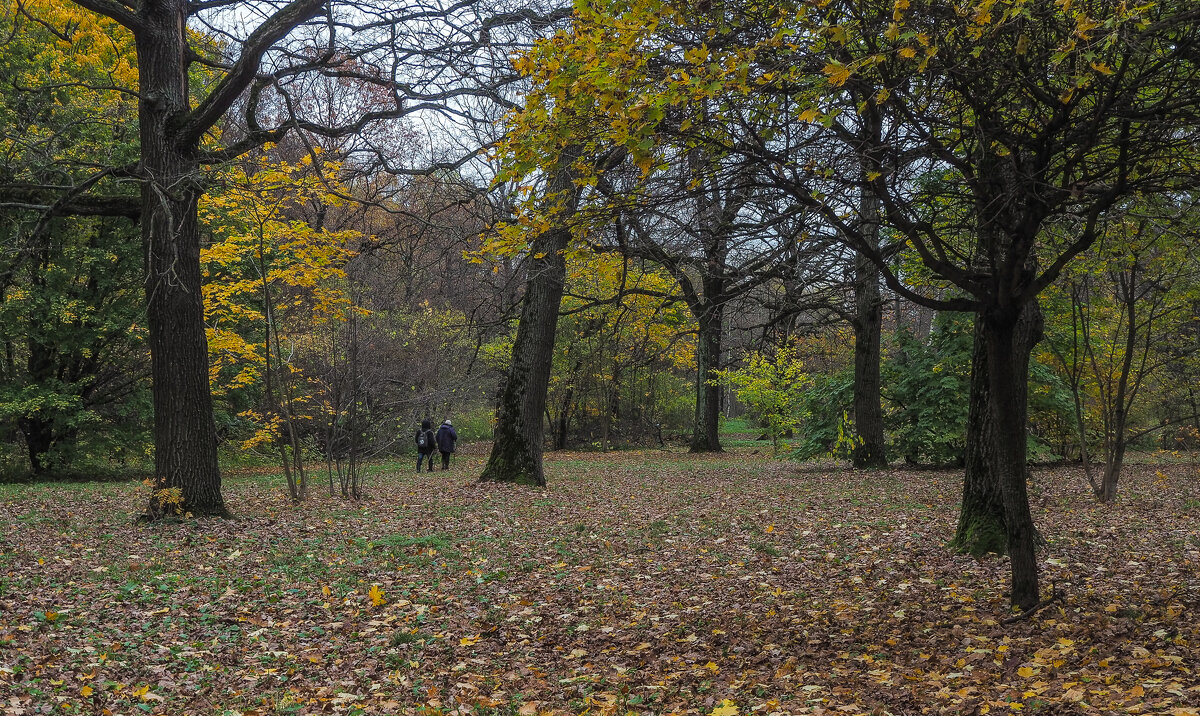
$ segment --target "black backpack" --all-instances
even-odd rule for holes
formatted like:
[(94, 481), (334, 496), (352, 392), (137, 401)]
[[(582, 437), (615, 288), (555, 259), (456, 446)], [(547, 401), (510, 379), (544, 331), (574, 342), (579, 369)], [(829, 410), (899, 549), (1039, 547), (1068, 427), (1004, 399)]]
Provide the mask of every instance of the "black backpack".
[(431, 441), (429, 436), (432, 431), (424, 430), (418, 430), (416, 437), (416, 445), (420, 451), (424, 451), (428, 448)]

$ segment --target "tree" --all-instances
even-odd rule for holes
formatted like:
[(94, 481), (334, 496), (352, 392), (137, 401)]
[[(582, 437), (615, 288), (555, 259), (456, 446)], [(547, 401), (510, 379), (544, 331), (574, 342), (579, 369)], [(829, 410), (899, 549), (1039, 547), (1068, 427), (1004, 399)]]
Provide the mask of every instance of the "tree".
[[(360, 235), (353, 231), (330, 232), (289, 216), (301, 204), (339, 205), (338, 188), (319, 178), (306, 157), (295, 165), (282, 162), (231, 168), (220, 174), (218, 186), (201, 201), (200, 216), (211, 239), (201, 253), (205, 281), (203, 291), (209, 348), (212, 354), (210, 381), (218, 397), (250, 387), (262, 396), (239, 414), (254, 426), (254, 433), (242, 443), (243, 450), (261, 447), (278, 450), (293, 502), (306, 498), (308, 482), (303, 459), (303, 436), (312, 432), (319, 415), (317, 398), (301, 364), (315, 338), (326, 334), (330, 324), (344, 324), (358, 309), (350, 304), (344, 268)], [(325, 167), (324, 174), (333, 174), (334, 167)]]
[[(112, 162), (66, 185), (6, 177), (0, 198), (23, 202), (49, 216), (85, 212), (138, 217), (147, 254), (146, 287), (155, 417), (155, 474), (159, 491), (176, 489), (182, 494), (182, 509), (195, 514), (227, 514), (221, 493), (200, 288), (198, 202), (205, 189), (204, 168), (230, 161), (263, 144), (282, 140), (289, 135), (335, 138), (358, 135), (377, 122), (441, 108), (460, 96), (496, 96), (495, 78), (479, 76), (502, 29), (537, 18), (530, 11), (487, 14), (486, 8), (473, 6), (430, 12), (424, 7), (326, 2), (322, 0), (262, 1), (242, 14), (231, 14), (227, 1), (149, 0), (128, 4), (115, 0), (78, 0), (76, 5), (116, 22), (136, 46), (136, 76), (88, 86), (93, 90), (138, 97), (138, 147), (135, 162)], [(389, 103), (332, 123), (320, 103), (296, 101), (308, 77), (330, 75), (342, 82), (381, 88)], [(223, 118), (236, 106), (241, 110), (241, 121), (219, 130)], [(137, 198), (120, 192), (131, 181), (139, 188)], [(446, 85), (439, 67), (462, 80)], [(152, 499), (151, 517), (168, 511)], [(60, 18), (39, 17), (52, 26), (64, 24)]]
[[(794, 112), (808, 130), (754, 135), (737, 145), (708, 144), (713, 155), (753, 157), (768, 167), (773, 186), (782, 187), (878, 267), (889, 287), (916, 303), (977, 313), (987, 361), (987, 409), (996, 427), (990, 453), (1003, 500), (1014, 606), (1030, 607), (1039, 600), (1034, 528), (1026, 494), (1025, 384), (1028, 356), (1018, 323), (1026, 309), (1074, 257), (1095, 242), (1101, 218), (1125, 196), (1189, 184), (1195, 177), (1184, 157), (1197, 133), (1197, 9), (1187, 2), (1112, 8), (1107, 4), (1039, 2), (987, 2), (963, 14), (939, 2), (829, 2), (815, 8), (777, 6), (727, 13), (714, 32), (665, 43), (658, 39), (678, 29), (705, 25), (685, 7), (610, 4), (602, 36), (579, 36), (580, 56), (594, 52), (588, 71), (606, 77), (608, 92), (587, 100), (611, 126), (608, 143), (626, 147), (649, 175), (656, 168), (655, 147), (671, 147), (671, 137), (659, 138), (663, 117), (697, 95), (727, 98), (709, 122), (732, 121), (747, 110), (740, 97), (762, 112)], [(937, 278), (959, 291), (957, 296), (939, 300), (912, 289), (890, 267), (888, 257), (908, 250)], [(857, 210), (848, 199), (872, 191), (894, 238), (876, 249), (849, 225)], [(877, 136), (862, 129), (867, 123), (885, 130)], [(870, 166), (864, 175), (839, 168)], [(877, 124), (860, 118), (878, 112)], [(815, 156), (814, 143), (828, 148)]]
[[(1193, 253), (1194, 230), (1190, 215), (1191, 201), (1170, 209), (1151, 201), (1114, 213), (1094, 250), (1068, 267), (1058, 293), (1071, 317), (1056, 316), (1064, 329), (1051, 334), (1051, 351), (1072, 388), (1081, 455), (1092, 492), (1102, 503), (1115, 499), (1126, 450), (1131, 441), (1166, 427), (1177, 419), (1194, 420), (1195, 414), (1154, 420), (1142, 412), (1159, 374), (1197, 348), (1171, 345), (1184, 326), (1197, 320), (1190, 312), (1196, 297), (1198, 267)], [(1095, 424), (1101, 437), (1102, 473), (1097, 480), (1089, 460), (1089, 423)]]
[[(75, 217), (48, 216), (19, 195), (0, 203), (0, 332), (5, 360), (0, 365), (0, 422), (18, 425), (33, 473), (74, 471), (91, 454), (126, 454), (122, 442), (139, 440), (141, 402), (147, 373), (141, 300), (131, 288), (141, 276), (138, 237), (124, 219), (85, 215), (98, 208), (82, 200), (71, 207)], [(5, 4), (0, 14), (0, 35), (7, 39), (0, 57), (0, 181), (67, 182), (86, 175), (96, 157), (130, 158), (136, 148), (127, 125), (137, 110), (131, 98), (94, 89), (91, 85), (134, 77), (132, 39), (114, 34), (115, 24), (78, 8), (35, 2)]]
[[(536, 234), (532, 237), (526, 262), (527, 277), (516, 335), (506, 377), (497, 402), (492, 451), (480, 477), (481, 481), (512, 482), (542, 486), (546, 485), (542, 462), (544, 431), (543, 415), (546, 408), (547, 390), (552, 366), (555, 335), (566, 278), (565, 252), (572, 236), (571, 223), (579, 202), (579, 188), (576, 182), (578, 159), (568, 147), (550, 174), (544, 199), (553, 209), (539, 211), (551, 219), (528, 220)], [(517, 223), (507, 232), (519, 242), (529, 227)]]

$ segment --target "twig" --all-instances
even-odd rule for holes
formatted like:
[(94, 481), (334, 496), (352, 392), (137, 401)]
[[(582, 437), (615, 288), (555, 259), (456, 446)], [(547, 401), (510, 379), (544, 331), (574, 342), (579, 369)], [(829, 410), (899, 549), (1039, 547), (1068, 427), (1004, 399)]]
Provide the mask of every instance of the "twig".
[(1053, 603), (1057, 601), (1062, 601), (1062, 596), (1057, 590), (1057, 585), (1053, 584), (1051, 591), (1051, 595), (1028, 609), (1018, 614), (1007, 618), (1001, 621), (1001, 625), (1009, 625), (1026, 619)]

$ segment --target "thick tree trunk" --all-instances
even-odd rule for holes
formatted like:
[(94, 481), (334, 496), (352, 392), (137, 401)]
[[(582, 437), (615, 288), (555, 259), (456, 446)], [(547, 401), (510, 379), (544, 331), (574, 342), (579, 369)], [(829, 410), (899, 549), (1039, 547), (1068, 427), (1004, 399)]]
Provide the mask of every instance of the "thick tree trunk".
[(578, 196), (569, 167), (574, 152), (568, 151), (564, 153), (565, 169), (559, 169), (549, 188), (551, 195), (565, 196), (565, 203), (559, 218), (560, 224), (534, 238), (528, 259), (528, 277), (508, 374), (500, 395), (495, 416), (493, 449), (481, 475), (481, 481), (512, 482), (544, 486), (543, 458), (544, 415), (552, 363), (556, 329), (566, 276), (565, 259), (562, 253), (570, 241), (570, 230), (562, 223), (569, 220), (576, 207)]
[(719, 370), (721, 351), (724, 305), (714, 302), (713, 296), (720, 296), (719, 287), (706, 285), (705, 305), (696, 314), (698, 325), (696, 393), (696, 407), (694, 428), (690, 449), (691, 453), (722, 452), (719, 437), (719, 420), (721, 400), (721, 391), (715, 371)]
[(54, 435), (52, 423), (37, 415), (30, 417), (26, 417), (19, 420), (19, 428), (24, 438), (30, 462), (31, 469), (34, 475), (43, 475), (48, 471), (47, 458), (48, 454), (54, 443)]
[(1007, 535), (1004, 518), (1004, 508), (997, 476), (993, 469), (997, 462), (995, 455), (994, 425), (989, 400), (987, 357), (981, 322), (977, 316), (975, 322), (964, 465), (965, 470), (963, 492), (957, 531), (950, 547), (956, 551), (978, 557), (989, 553), (1002, 554), (1007, 553)]
[[(226, 515), (217, 460), (216, 435), (208, 377), (209, 364), (202, 305), (197, 204), (202, 182), (194, 147), (179, 146), (173, 124), (189, 110), (185, 4), (176, 0), (159, 0), (142, 7), (143, 28), (137, 35), (141, 95), (139, 113), (143, 176), (141, 228), (147, 255), (148, 324), (153, 386), (156, 492), (149, 506), (149, 517), (156, 518), (177, 510), (198, 515)], [(183, 503), (175, 505), (164, 503), (162, 490), (179, 490)]]
[(1004, 506), (1004, 516), (1011, 570), (1011, 603), (1025, 610), (1035, 605), (1039, 597), (1039, 578), (1035, 552), (1037, 536), (1030, 511), (1027, 492), (1026, 445), (1028, 360), (1032, 342), (1019, 340), (1018, 313), (992, 309), (981, 316), (983, 337), (987, 353), (989, 400), (994, 439), (994, 467)]
[(509, 371), (497, 406), (493, 448), (480, 480), (545, 485), (542, 462), (543, 422), (559, 310), (565, 282), (565, 260), (561, 252), (569, 241), (569, 231), (557, 228), (543, 235), (533, 244), (527, 284)]
[[(852, 464), (857, 468), (887, 467), (886, 447), (881, 400), (880, 356), (882, 303), (879, 287), (879, 267), (861, 252), (856, 252), (854, 285), (855, 297), (855, 316), (852, 324), (855, 334), (853, 403), (855, 442), (851, 455)], [(882, 172), (878, 154), (866, 148), (860, 158), (863, 183), (859, 196), (860, 240), (868, 246), (878, 250), (880, 229), (881, 200), (868, 183)], [(882, 120), (875, 108), (869, 107), (862, 114), (862, 131), (878, 145), (882, 137)]]
[[(1001, 460), (997, 453), (1000, 436), (990, 399), (991, 387), (986, 340), (982, 319), (976, 317), (974, 339), (964, 465), (964, 486), (958, 526), (950, 547), (958, 552), (981, 556), (988, 553), (1003, 554), (1008, 553), (1008, 534), (998, 466)], [(1015, 328), (1014, 339), (1014, 357), (1018, 360), (1017, 371), (1026, 378), (1013, 387), (1016, 399), (1024, 409), (1027, 404), (1028, 359), (1034, 345), (1040, 340), (1042, 332), (1042, 315), (1035, 301), (1024, 306)], [(1024, 445), (1027, 413), (1019, 421), (1022, 445)]]
[[(55, 441), (54, 424), (51, 409), (44, 407), (33, 414), (22, 417), (17, 423), (24, 438), (32, 472), (36, 475), (43, 475), (48, 471), (47, 456)], [(45, 386), (55, 378), (56, 350), (43, 340), (31, 337), (27, 343), (28, 357), (26, 363), (30, 385)], [(34, 282), (42, 282), (39, 276)]]
[[(857, 442), (851, 456), (853, 465), (858, 468), (883, 467), (887, 466), (886, 447), (881, 400), (880, 353), (882, 313), (882, 301), (879, 288), (879, 269), (875, 264), (859, 252), (855, 260), (855, 290), (856, 312), (853, 324), (855, 335), (855, 373), (853, 403), (855, 431)], [(872, 192), (864, 191), (860, 200), (863, 240), (878, 247), (879, 215), (879, 200)]]

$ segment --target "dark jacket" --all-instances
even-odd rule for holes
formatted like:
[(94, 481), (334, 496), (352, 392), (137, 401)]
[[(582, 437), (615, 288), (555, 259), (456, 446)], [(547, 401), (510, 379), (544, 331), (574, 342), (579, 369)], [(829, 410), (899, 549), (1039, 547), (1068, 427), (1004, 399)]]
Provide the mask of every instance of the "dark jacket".
[(454, 428), (448, 423), (443, 423), (439, 428), (436, 434), (436, 441), (438, 448), (441, 452), (451, 453), (455, 451), (455, 444), (457, 440), (457, 434)]
[[(414, 435), (414, 439), (417, 443), (418, 451), (423, 454), (433, 452), (436, 442), (435, 437), (432, 430), (430, 421), (426, 419), (422, 423), (421, 428), (417, 430)], [(426, 433), (426, 440), (427, 444), (424, 448), (420, 447), (419, 440), (422, 433)]]

